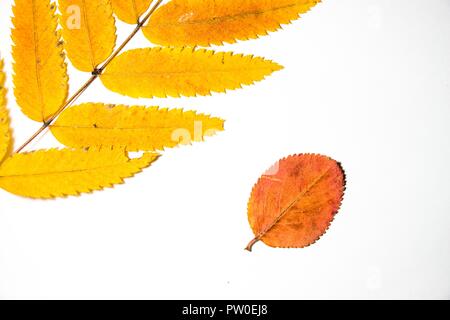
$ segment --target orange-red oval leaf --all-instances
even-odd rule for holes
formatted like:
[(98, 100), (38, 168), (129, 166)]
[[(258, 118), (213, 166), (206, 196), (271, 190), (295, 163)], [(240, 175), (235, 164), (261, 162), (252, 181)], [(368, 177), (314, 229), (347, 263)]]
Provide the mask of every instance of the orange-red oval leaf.
[(334, 160), (326, 156), (307, 154), (303, 154), (289, 157), (281, 160), (262, 176), (253, 189), (248, 206), (248, 219), (255, 236), (246, 249), (250, 251), (256, 242), (261, 241), (272, 247), (295, 248), (302, 248), (310, 245), (317, 241), (326, 231), (340, 207), (345, 189), (345, 174), (340, 164)]

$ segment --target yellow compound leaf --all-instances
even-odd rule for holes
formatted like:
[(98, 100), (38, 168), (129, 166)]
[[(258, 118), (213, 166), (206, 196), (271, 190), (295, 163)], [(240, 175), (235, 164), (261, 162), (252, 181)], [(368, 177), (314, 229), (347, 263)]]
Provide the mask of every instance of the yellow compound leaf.
[(65, 40), (65, 47), (69, 58), (74, 66), (81, 71), (92, 72), (111, 55), (114, 49), (116, 41), (116, 29), (111, 4), (109, 0), (59, 0), (60, 9), (62, 16), (63, 37)]
[(149, 8), (153, 0), (111, 0), (114, 12), (120, 20), (130, 24), (137, 24), (140, 18)]
[(52, 198), (91, 192), (122, 183), (124, 178), (130, 177), (147, 167), (159, 157), (154, 153), (148, 153), (137, 159), (130, 159), (124, 149), (119, 148), (115, 149), (101, 148), (103, 149), (79, 150), (44, 150), (21, 154), (16, 154), (5, 160), (0, 169), (0, 187), (16, 195), (33, 198)]
[(9, 113), (6, 106), (7, 105), (6, 90), (4, 86), (6, 77), (3, 68), (4, 65), (3, 60), (0, 59), (0, 163), (4, 158), (11, 150), (12, 145), (12, 141), (10, 127)]
[(221, 45), (225, 42), (234, 43), (238, 40), (246, 40), (265, 35), (270, 31), (275, 31), (281, 28), (280, 24), (287, 24), (298, 18), (300, 14), (304, 13), (317, 4), (321, 0), (243, 0), (239, 1), (233, 0), (173, 0), (156, 11), (148, 24), (144, 29), (144, 33), (149, 40), (157, 44), (169, 46), (192, 46), (196, 45), (207, 46), (212, 44)]
[(156, 107), (147, 108), (135, 106), (131, 107), (120, 105), (107, 105), (100, 103), (89, 103), (72, 107), (65, 111), (51, 128), (53, 134), (63, 144), (70, 147), (80, 148), (94, 146), (118, 146), (125, 147), (129, 151), (148, 151), (161, 150), (167, 147), (174, 147), (180, 144), (187, 144), (193, 141), (203, 141), (204, 137), (213, 135), (218, 131), (223, 131), (223, 120), (196, 113), (191, 111), (160, 109)]
[(224, 92), (228, 89), (240, 89), (243, 84), (248, 85), (263, 79), (275, 71), (282, 69), (280, 65), (273, 62), (252, 56), (236, 55), (232, 53), (217, 53), (213, 51), (182, 48), (146, 48), (130, 50), (117, 57), (106, 69), (101, 77), (103, 84), (112, 91), (135, 98), (170, 97), (209, 95), (213, 92)]
[(63, 48), (57, 28), (57, 18), (55, 14), (56, 5), (47, 0), (16, 0), (13, 9), (14, 16), (12, 20), (14, 27), (12, 31), (14, 68), (14, 91), (18, 105), (27, 116), (36, 121), (44, 121), (55, 113), (65, 102), (68, 92), (68, 80), (64, 58)]

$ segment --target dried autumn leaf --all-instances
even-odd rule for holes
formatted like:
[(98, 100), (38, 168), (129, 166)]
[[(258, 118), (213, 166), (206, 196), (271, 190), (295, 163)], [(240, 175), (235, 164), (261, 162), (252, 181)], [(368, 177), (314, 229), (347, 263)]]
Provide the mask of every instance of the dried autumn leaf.
[(126, 147), (128, 151), (148, 151), (161, 150), (167, 147), (173, 147), (182, 143), (188, 143), (192, 141), (202, 141), (204, 137), (213, 135), (218, 131), (223, 131), (223, 120), (192, 112), (183, 112), (183, 110), (176, 110), (160, 109), (156, 107), (148, 108), (135, 106), (131, 107), (120, 105), (107, 105), (100, 103), (89, 103), (72, 107), (65, 111), (51, 128), (52, 132), (57, 139), (66, 146), (78, 148), (93, 146), (121, 146)]
[(14, 194), (32, 198), (52, 198), (91, 192), (122, 183), (124, 178), (130, 177), (147, 167), (159, 157), (156, 153), (148, 153), (137, 159), (130, 159), (122, 148), (111, 149), (103, 148), (102, 149), (80, 150), (44, 150), (28, 153), (16, 154), (6, 160), (0, 167), (0, 187)]
[(132, 24), (137, 24), (140, 18), (149, 8), (153, 0), (111, 0), (114, 13), (116, 14), (119, 19), (127, 23)]
[(74, 66), (81, 71), (92, 72), (111, 55), (114, 49), (116, 41), (116, 29), (111, 4), (109, 0), (59, 0), (59, 4), (62, 17), (63, 37), (65, 41), (65, 48), (69, 58)]
[(9, 152), (11, 148), (12, 141), (10, 127), (9, 113), (7, 109), (7, 105), (6, 90), (4, 86), (6, 77), (3, 69), (4, 65), (3, 60), (0, 59), (0, 163)]
[(247, 248), (250, 252), (253, 245), (260, 240), (271, 247), (300, 248), (311, 245), (325, 233), (341, 205), (345, 188), (345, 176), (342, 168), (339, 163), (327, 157), (318, 155), (305, 154), (288, 157), (282, 160), (261, 177), (253, 189), (248, 206), (248, 212), (249, 222), (256, 237), (249, 244)]
[(225, 42), (234, 43), (238, 40), (246, 40), (265, 35), (270, 31), (275, 31), (281, 28), (280, 24), (288, 24), (317, 4), (320, 0), (226, 0), (173, 0), (156, 11), (143, 31), (146, 37), (154, 43), (167, 46), (199, 46), (221, 45)]
[(262, 58), (250, 56), (238, 55), (231, 53), (217, 53), (213, 51), (182, 48), (146, 48), (130, 50), (115, 58), (101, 76), (102, 83), (112, 91), (135, 98), (170, 97), (209, 95), (213, 92), (225, 92), (225, 90), (241, 88), (243, 84), (248, 85), (263, 79), (275, 71), (282, 69), (280, 65)]
[(65, 102), (68, 92), (68, 79), (64, 57), (63, 49), (57, 29), (57, 18), (55, 14), (55, 5), (46, 0), (16, 0), (13, 9), (14, 16), (12, 20), (14, 27), (12, 31), (14, 67), (14, 92), (18, 104), (26, 115), (35, 121), (44, 121), (55, 113)]

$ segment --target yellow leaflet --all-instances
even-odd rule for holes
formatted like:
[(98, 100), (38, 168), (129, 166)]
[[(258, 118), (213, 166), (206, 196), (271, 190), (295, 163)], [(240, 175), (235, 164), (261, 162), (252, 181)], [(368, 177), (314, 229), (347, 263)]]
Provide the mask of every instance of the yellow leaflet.
[(56, 32), (57, 24), (57, 19), (55, 15), (55, 5), (46, 0), (16, 0), (13, 9), (14, 16), (12, 20), (14, 27), (12, 31), (14, 67), (14, 91), (18, 105), (27, 116), (36, 121), (44, 121), (55, 113), (65, 102), (68, 92), (68, 80), (64, 58), (63, 47), (60, 41), (60, 35)]
[(111, 0), (114, 12), (120, 20), (130, 24), (137, 24), (139, 19), (149, 8), (153, 0)]
[(68, 56), (75, 67), (82, 71), (91, 72), (111, 55), (114, 49), (116, 41), (116, 29), (111, 4), (109, 0), (59, 0), (60, 9), (62, 16), (63, 37), (65, 41), (65, 46)]
[(212, 51), (183, 48), (145, 48), (131, 50), (119, 56), (110, 64), (101, 77), (103, 84), (109, 89), (124, 95), (137, 98), (142, 97), (146, 98), (171, 96), (176, 97), (185, 96), (208, 95), (212, 92), (225, 92), (225, 90), (241, 88), (242, 84), (249, 85), (257, 81), (262, 80), (273, 72), (283, 68), (279, 65), (273, 62), (252, 56), (236, 55), (232, 53), (216, 53)]
[(223, 120), (196, 113), (191, 111), (160, 109), (156, 107), (147, 108), (135, 106), (131, 107), (120, 105), (111, 105), (88, 103), (72, 107), (65, 111), (51, 128), (53, 134), (63, 144), (70, 147), (80, 148), (94, 146), (118, 146), (125, 147), (129, 151), (148, 151), (161, 150), (167, 147), (174, 147), (180, 144), (186, 144), (196, 141), (203, 141), (204, 137), (213, 135), (218, 131), (223, 131)]
[(12, 143), (10, 127), (9, 114), (6, 106), (7, 104), (5, 84), (5, 74), (3, 70), (4, 65), (3, 60), (0, 60), (0, 163), (4, 158), (11, 150), (11, 145)]
[(298, 18), (300, 14), (304, 13), (317, 4), (321, 0), (243, 0), (239, 1), (233, 0), (173, 0), (155, 12), (148, 25), (144, 29), (144, 33), (149, 40), (160, 45), (176, 46), (195, 45), (208, 46), (212, 44), (221, 45), (225, 42), (233, 43), (239, 40), (246, 40), (265, 35), (270, 31), (275, 31), (281, 28), (280, 24), (287, 24)]
[(129, 159), (124, 149), (118, 148), (114, 149), (102, 148), (103, 149), (79, 150), (43, 150), (30, 153), (16, 154), (5, 160), (0, 169), (0, 187), (14, 194), (34, 198), (52, 198), (91, 192), (122, 183), (124, 178), (130, 177), (139, 172), (157, 159), (158, 155), (154, 153), (148, 153), (137, 159)]

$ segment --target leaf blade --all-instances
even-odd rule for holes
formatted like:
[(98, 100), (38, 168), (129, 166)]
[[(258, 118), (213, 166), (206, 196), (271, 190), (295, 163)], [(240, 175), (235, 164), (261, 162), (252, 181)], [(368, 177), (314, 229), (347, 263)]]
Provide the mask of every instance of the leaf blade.
[(18, 104), (26, 115), (34, 121), (44, 121), (55, 113), (67, 99), (68, 91), (68, 79), (64, 55), (59, 33), (57, 33), (57, 18), (55, 14), (55, 5), (46, 0), (16, 0), (13, 9), (13, 23), (14, 27), (12, 31), (14, 68), (14, 75), (13, 80), (15, 88), (14, 93)]
[(129, 151), (150, 151), (161, 150), (194, 141), (202, 141), (204, 137), (214, 135), (216, 131), (223, 130), (223, 120), (192, 112), (185, 112), (177, 110), (160, 109), (156, 107), (148, 108), (135, 106), (113, 105), (108, 105), (100, 103), (88, 103), (68, 108), (51, 127), (52, 134), (63, 144), (70, 147), (79, 148), (101, 146), (125, 147)]
[(59, 0), (59, 4), (62, 15), (62, 32), (65, 43), (65, 47), (68, 56), (74, 66), (81, 71), (92, 72), (112, 54), (116, 43), (116, 32), (115, 21), (110, 1), (108, 0)]
[(111, 0), (112, 4), (113, 10), (117, 17), (122, 21), (129, 24), (137, 24), (139, 19), (149, 8), (153, 0)]
[(310, 245), (317, 241), (326, 231), (340, 207), (343, 198), (345, 187), (345, 174), (339, 163), (332, 159), (324, 156), (308, 154), (303, 154), (282, 159), (278, 163), (259, 179), (252, 191), (248, 206), (248, 216), (250, 225), (256, 237), (246, 249), (250, 250), (255, 243), (260, 240), (272, 247), (295, 248), (302, 248)]
[(125, 151), (119, 148), (115, 149), (101, 148), (103, 149), (79, 150), (60, 150), (54, 149), (37, 151), (29, 153), (15, 154), (4, 162), (0, 168), (0, 187), (11, 193), (26, 197), (48, 199), (72, 195), (77, 196), (82, 193), (88, 193), (118, 184), (123, 183), (123, 179), (130, 177), (147, 167), (157, 159), (158, 155), (154, 153), (148, 153), (138, 159), (129, 159)]
[(3, 70), (4, 64), (3, 60), (0, 58), (0, 164), (4, 158), (11, 152), (12, 144), (12, 137), (11, 133), (10, 124), (9, 113), (7, 107), (7, 101), (5, 84), (6, 76)]
[(262, 58), (250, 56), (238, 55), (228, 52), (218, 52), (185, 48), (158, 48), (132, 49), (117, 57), (108, 67), (100, 77), (104, 85), (110, 90), (133, 98), (174, 97), (184, 96), (188, 97), (209, 95), (213, 92), (223, 92), (240, 88), (244, 85), (250, 85), (257, 81), (263, 80), (267, 76), (276, 71), (281, 70), (282, 66)]
[(276, 31), (281, 28), (280, 24), (288, 24), (317, 4), (321, 0), (268, 0), (264, 1), (254, 0), (239, 1), (233, 0), (173, 0), (160, 8), (152, 17), (149, 23), (143, 30), (145, 36), (154, 43), (166, 46), (200, 46), (221, 45), (228, 43), (234, 43), (238, 40), (245, 40), (257, 38), (271, 31)]

